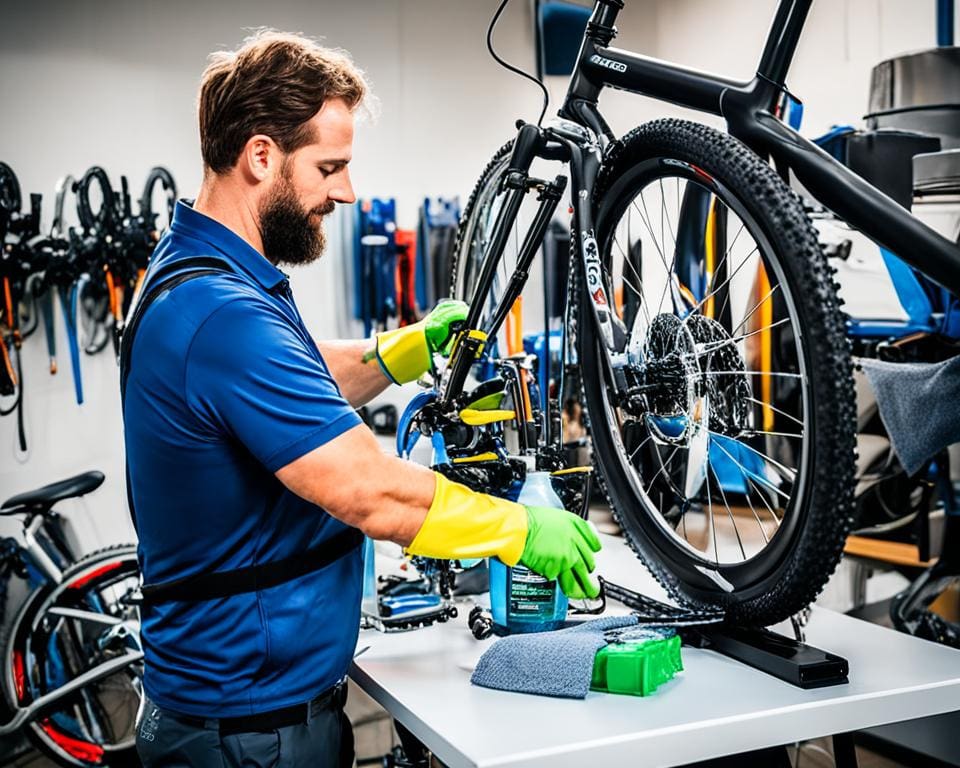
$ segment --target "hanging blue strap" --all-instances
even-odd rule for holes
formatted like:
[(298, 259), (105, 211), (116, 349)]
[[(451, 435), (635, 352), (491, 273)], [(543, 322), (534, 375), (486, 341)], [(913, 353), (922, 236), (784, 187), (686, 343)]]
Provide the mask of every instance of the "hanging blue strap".
[(80, 363), (77, 323), (77, 314), (79, 295), (89, 279), (85, 274), (69, 287), (60, 287), (60, 296), (66, 331), (72, 369), (76, 398), (78, 405), (83, 404), (83, 390)]

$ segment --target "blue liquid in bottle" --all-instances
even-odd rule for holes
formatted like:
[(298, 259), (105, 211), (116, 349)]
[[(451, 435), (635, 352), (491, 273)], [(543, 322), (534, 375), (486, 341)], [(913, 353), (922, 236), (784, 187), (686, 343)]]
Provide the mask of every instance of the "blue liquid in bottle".
[(364, 567), (363, 578), (362, 601), (361, 607), (363, 613), (375, 616), (379, 615), (375, 561), (375, 545), (373, 539), (365, 536), (362, 553)]
[[(496, 558), (491, 558), (489, 564), (491, 609), (494, 625), (498, 633), (521, 633), (547, 631), (559, 628), (567, 617), (568, 601), (556, 581), (549, 580), (520, 565), (509, 567)], [(524, 505), (562, 508), (563, 504), (552, 488), (549, 472), (528, 472), (517, 501)]]

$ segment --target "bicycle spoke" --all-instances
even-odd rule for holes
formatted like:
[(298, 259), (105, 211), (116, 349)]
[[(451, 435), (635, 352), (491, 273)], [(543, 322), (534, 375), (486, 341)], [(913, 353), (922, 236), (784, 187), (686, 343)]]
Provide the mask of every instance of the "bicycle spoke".
[(801, 420), (795, 417), (771, 404), (758, 400), (752, 397), (747, 397), (746, 399), (764, 407), (768, 407), (777, 413), (793, 421), (802, 427), (806, 425)]
[[(669, 231), (674, 244), (674, 252), (676, 252), (677, 244), (677, 238), (671, 223), (666, 207), (665, 194), (663, 188), (663, 180), (661, 176), (659, 180), (661, 199), (661, 217), (666, 219), (667, 231)], [(679, 210), (678, 208), (678, 223), (679, 221)], [(661, 229), (663, 226), (661, 223)]]
[[(628, 256), (633, 241), (630, 232), (630, 224), (631, 218), (628, 212), (627, 223), (627, 249), (625, 253), (615, 233), (614, 241), (623, 258), (627, 262), (642, 287), (645, 284), (642, 276), (638, 271), (632, 260)], [(651, 324), (651, 320), (647, 306), (647, 302), (644, 296), (637, 290), (638, 300), (648, 328)], [(626, 282), (626, 276), (622, 275), (624, 281)], [(639, 241), (642, 249), (642, 241)]]
[(708, 478), (705, 484), (706, 488), (709, 520), (708, 526), (712, 535), (714, 550), (714, 562), (719, 568), (719, 558), (718, 545), (712, 501), (710, 491), (710, 483)]
[(732, 511), (727, 502), (725, 494), (720, 480), (708, 458), (708, 469), (713, 475), (717, 483), (723, 503), (733, 526), (735, 535), (744, 561), (748, 559)]
[(675, 455), (679, 449), (679, 446), (673, 448), (673, 450), (667, 459), (666, 463), (660, 460), (660, 468), (654, 476), (648, 483), (648, 486), (652, 486), (653, 484), (664, 470), (666, 468), (666, 464), (670, 463)]
[[(725, 250), (724, 255), (714, 267), (711, 277), (711, 284), (712, 282), (713, 276), (720, 272), (721, 268), (725, 265), (728, 258), (732, 252), (738, 240), (740, 235), (745, 230), (745, 224), (741, 219), (741, 224), (733, 239)], [(710, 296), (709, 295), (704, 297), (705, 302)], [(696, 311), (695, 307), (692, 311)], [(712, 283), (710, 288), (713, 288)]]
[(749, 491), (745, 494), (745, 498), (758, 525), (765, 544), (769, 543), (769, 539), (761, 520), (754, 507), (751, 500)]
[[(784, 497), (789, 501), (791, 496), (775, 486), (769, 481), (761, 477), (756, 473), (749, 470), (740, 463), (739, 460), (726, 450), (720, 442), (716, 442), (717, 447), (722, 451), (745, 473), (750, 477), (755, 477), (766, 487), (778, 494)], [(753, 450), (750, 446), (743, 443), (737, 443), (751, 450)], [(762, 456), (759, 452), (755, 452)]]
[(647, 434), (649, 435), (633, 450), (628, 459), (631, 464), (633, 463), (633, 460), (642, 447), (648, 443), (652, 439), (652, 435)]
[[(643, 305), (643, 295), (640, 290), (635, 287), (630, 281), (628, 281), (625, 275), (621, 274), (621, 278), (625, 284), (633, 290), (635, 294), (639, 297), (641, 305)], [(614, 237), (614, 241), (618, 249), (623, 256), (625, 262), (632, 267), (630, 261), (623, 252), (622, 246), (620, 246), (619, 241)], [(611, 287), (613, 287), (614, 283), (613, 277), (609, 270), (604, 270), (607, 274), (608, 282)], [(642, 284), (642, 278), (640, 278), (641, 282)]]
[(761, 307), (763, 303), (773, 295), (773, 293), (779, 289), (780, 285), (778, 282), (777, 284), (773, 286), (767, 294), (759, 301), (754, 306), (744, 317), (737, 326), (730, 330), (731, 335), (735, 334), (752, 315)]
[(724, 282), (706, 295), (693, 307), (684, 319), (684, 323), (691, 317), (696, 314), (698, 310), (702, 308), (708, 300), (714, 296), (727, 285), (746, 263), (751, 255), (759, 250), (759, 246), (755, 246), (743, 259), (734, 271), (728, 276)]
[[(661, 244), (656, 238), (652, 230), (652, 226), (644, 215), (637, 206), (635, 199), (632, 204), (645, 225), (650, 236), (653, 241), (659, 255), (662, 263), (667, 270), (668, 278), (671, 274), (671, 270), (667, 263)], [(649, 217), (643, 192), (641, 190), (640, 199), (647, 217)], [(662, 227), (661, 229), (661, 237), (663, 234)]]
[(758, 430), (749, 429), (741, 432), (741, 436), (751, 437), (760, 435), (775, 436), (799, 439), (803, 439), (803, 434), (788, 433), (776, 431)]
[(783, 476), (792, 483), (795, 483), (796, 469), (787, 467), (774, 459), (746, 443), (738, 443), (760, 457), (780, 471)]
[[(614, 241), (625, 263), (632, 271), (641, 285), (643, 284), (643, 278), (636, 270), (631, 260), (624, 251), (623, 246), (619, 243), (619, 239), (615, 237)], [(641, 300), (641, 303), (646, 303), (642, 301), (643, 296), (642, 292), (629, 282), (621, 269), (621, 279), (630, 286)], [(611, 280), (612, 285), (612, 275), (608, 271), (608, 276)]]
[(704, 344), (702, 349), (698, 350), (694, 356), (701, 356), (707, 354), (732, 343), (736, 343), (750, 337), (762, 332), (779, 326), (791, 321), (790, 318), (784, 318), (780, 320), (763, 327), (742, 335)]
[[(663, 304), (668, 288), (673, 287), (673, 279), (676, 267), (677, 253), (676, 240), (674, 239), (675, 245), (671, 265), (668, 270), (664, 286), (664, 290), (661, 295), (658, 307), (658, 315), (662, 310)], [(677, 195), (678, 203), (677, 208), (679, 221), (681, 206), (679, 189), (681, 180), (677, 177), (676, 182)], [(686, 192), (686, 182), (684, 182), (684, 195)], [(673, 308), (676, 312), (676, 307)]]
[(781, 521), (774, 512), (767, 501), (765, 496), (748, 475), (745, 475), (745, 479), (756, 491), (764, 505), (767, 509), (774, 520), (776, 524), (777, 528), (779, 528)]
[(734, 375), (738, 374), (751, 375), (761, 375), (774, 376), (786, 378), (802, 378), (801, 374), (794, 373), (776, 372), (749, 370), (707, 370), (700, 372), (700, 375)]

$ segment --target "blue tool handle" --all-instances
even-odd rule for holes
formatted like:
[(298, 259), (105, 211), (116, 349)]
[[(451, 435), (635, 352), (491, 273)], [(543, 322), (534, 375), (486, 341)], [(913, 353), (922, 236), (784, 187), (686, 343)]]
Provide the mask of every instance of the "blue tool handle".
[(61, 288), (60, 295), (68, 341), (76, 398), (78, 405), (83, 404), (83, 391), (80, 364), (80, 359), (77, 328), (77, 308), (79, 295), (88, 278), (81, 277), (69, 288)]

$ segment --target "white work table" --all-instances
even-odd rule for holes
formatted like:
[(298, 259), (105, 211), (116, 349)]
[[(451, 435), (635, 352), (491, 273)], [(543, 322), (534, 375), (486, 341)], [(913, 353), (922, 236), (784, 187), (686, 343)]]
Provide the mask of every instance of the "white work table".
[[(410, 632), (384, 635), (372, 630), (362, 630), (350, 677), (449, 766), (548, 766), (556, 768), (626, 764), (655, 768), (673, 766), (960, 709), (960, 652), (822, 609), (814, 609), (807, 628), (806, 642), (845, 657), (850, 663), (849, 684), (805, 691), (709, 650), (683, 648), (684, 672), (647, 698), (592, 693), (584, 700), (566, 700), (491, 690), (471, 685), (469, 670), (493, 640), (476, 641), (465, 626), (466, 605), (456, 621)], [(605, 536), (597, 570), (608, 579), (662, 600), (663, 593), (622, 540)]]

